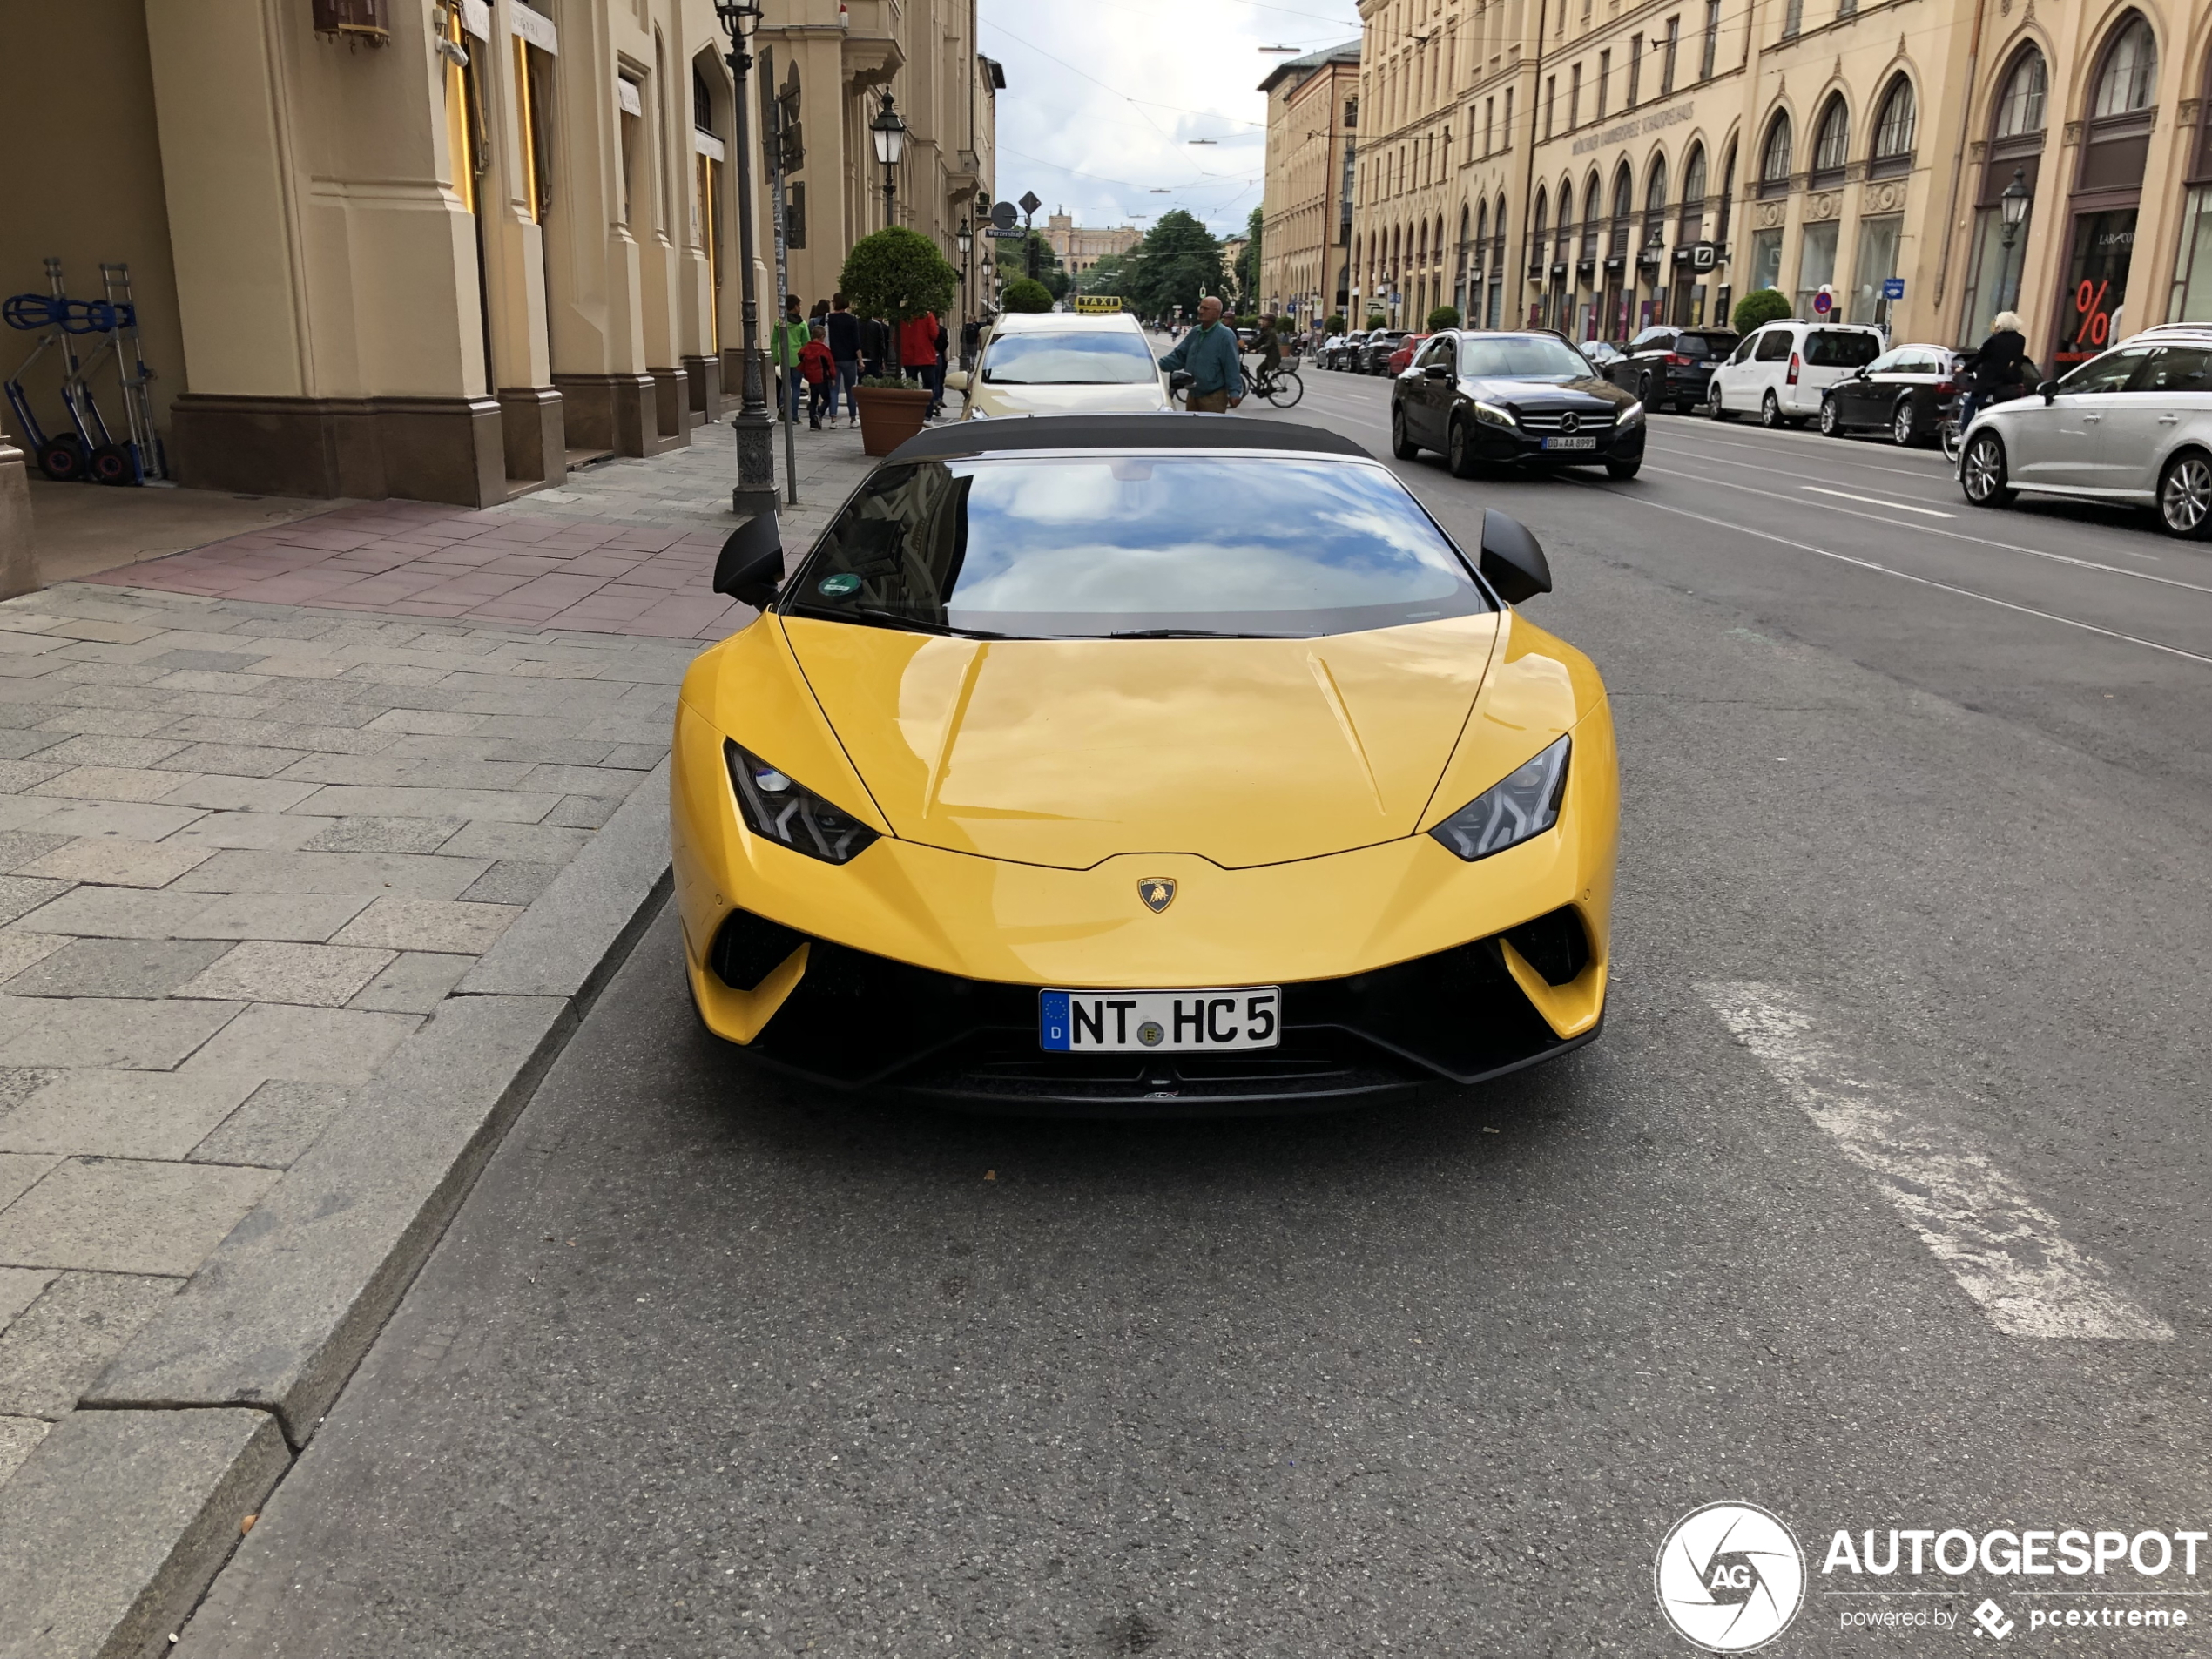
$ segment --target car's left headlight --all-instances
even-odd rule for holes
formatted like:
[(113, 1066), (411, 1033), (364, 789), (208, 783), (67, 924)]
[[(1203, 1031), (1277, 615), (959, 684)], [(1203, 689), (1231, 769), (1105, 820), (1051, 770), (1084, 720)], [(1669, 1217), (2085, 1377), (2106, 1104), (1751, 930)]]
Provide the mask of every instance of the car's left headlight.
[(1622, 409), (1617, 419), (1617, 425), (1622, 428), (1641, 424), (1645, 417), (1644, 405), (1638, 400), (1631, 403)]
[(797, 783), (778, 769), (725, 738), (725, 760), (738, 805), (747, 826), (755, 833), (810, 857), (840, 865), (850, 861), (880, 837), (873, 829)]
[(1429, 833), (1463, 860), (1474, 861), (1507, 849), (1555, 826), (1566, 785), (1571, 738), (1564, 736), (1437, 826)]

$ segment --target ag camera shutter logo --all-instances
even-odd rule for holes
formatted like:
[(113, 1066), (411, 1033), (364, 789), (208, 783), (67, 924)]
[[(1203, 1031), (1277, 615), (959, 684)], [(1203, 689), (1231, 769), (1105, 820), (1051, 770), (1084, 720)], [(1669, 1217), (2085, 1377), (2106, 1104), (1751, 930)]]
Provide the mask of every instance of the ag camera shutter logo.
[(1746, 1652), (1763, 1647), (1784, 1633), (1803, 1603), (1806, 1570), (1803, 1552), (1785, 1523), (1757, 1506), (1722, 1501), (1696, 1510), (1678, 1520), (1662, 1542), (1655, 1566), (1655, 1587), (1662, 1611), (1677, 1634), (1698, 1648), (1715, 1653)]

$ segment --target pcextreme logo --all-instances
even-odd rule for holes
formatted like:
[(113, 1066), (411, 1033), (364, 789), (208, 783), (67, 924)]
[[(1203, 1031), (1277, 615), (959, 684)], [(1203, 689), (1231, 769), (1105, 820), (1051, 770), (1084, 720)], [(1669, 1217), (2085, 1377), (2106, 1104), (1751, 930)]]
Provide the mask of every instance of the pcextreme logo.
[(1716, 1653), (1748, 1652), (1765, 1645), (1786, 1630), (1804, 1600), (1806, 1571), (1804, 1555), (1789, 1527), (1776, 1515), (1754, 1505), (1720, 1501), (1690, 1512), (1675, 1523), (1660, 1546), (1655, 1567), (1655, 1586), (1661, 1609), (1677, 1634), (1700, 1649)]

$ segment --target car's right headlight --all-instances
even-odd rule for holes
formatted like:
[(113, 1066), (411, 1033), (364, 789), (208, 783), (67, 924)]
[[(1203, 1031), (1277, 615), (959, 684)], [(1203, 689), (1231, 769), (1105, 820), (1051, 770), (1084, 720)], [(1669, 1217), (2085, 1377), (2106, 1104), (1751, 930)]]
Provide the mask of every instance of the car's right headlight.
[(810, 857), (840, 865), (850, 861), (879, 837), (875, 831), (801, 786), (778, 769), (725, 738), (725, 760), (742, 815), (748, 827), (755, 833)]
[(1506, 849), (1553, 827), (1556, 824), (1567, 778), (1571, 738), (1564, 736), (1437, 826), (1429, 833), (1463, 860), (1474, 861)]
[(1508, 408), (1477, 399), (1472, 403), (1478, 422), (1511, 429), (1517, 428), (1517, 419)]

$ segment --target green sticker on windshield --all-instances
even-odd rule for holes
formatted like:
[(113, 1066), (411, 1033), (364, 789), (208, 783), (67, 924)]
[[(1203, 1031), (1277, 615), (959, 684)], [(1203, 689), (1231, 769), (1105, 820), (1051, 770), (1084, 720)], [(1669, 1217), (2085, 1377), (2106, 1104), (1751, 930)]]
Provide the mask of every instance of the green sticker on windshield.
[(825, 577), (818, 585), (818, 591), (827, 597), (839, 598), (847, 597), (859, 590), (862, 584), (861, 577), (853, 573), (840, 573)]

